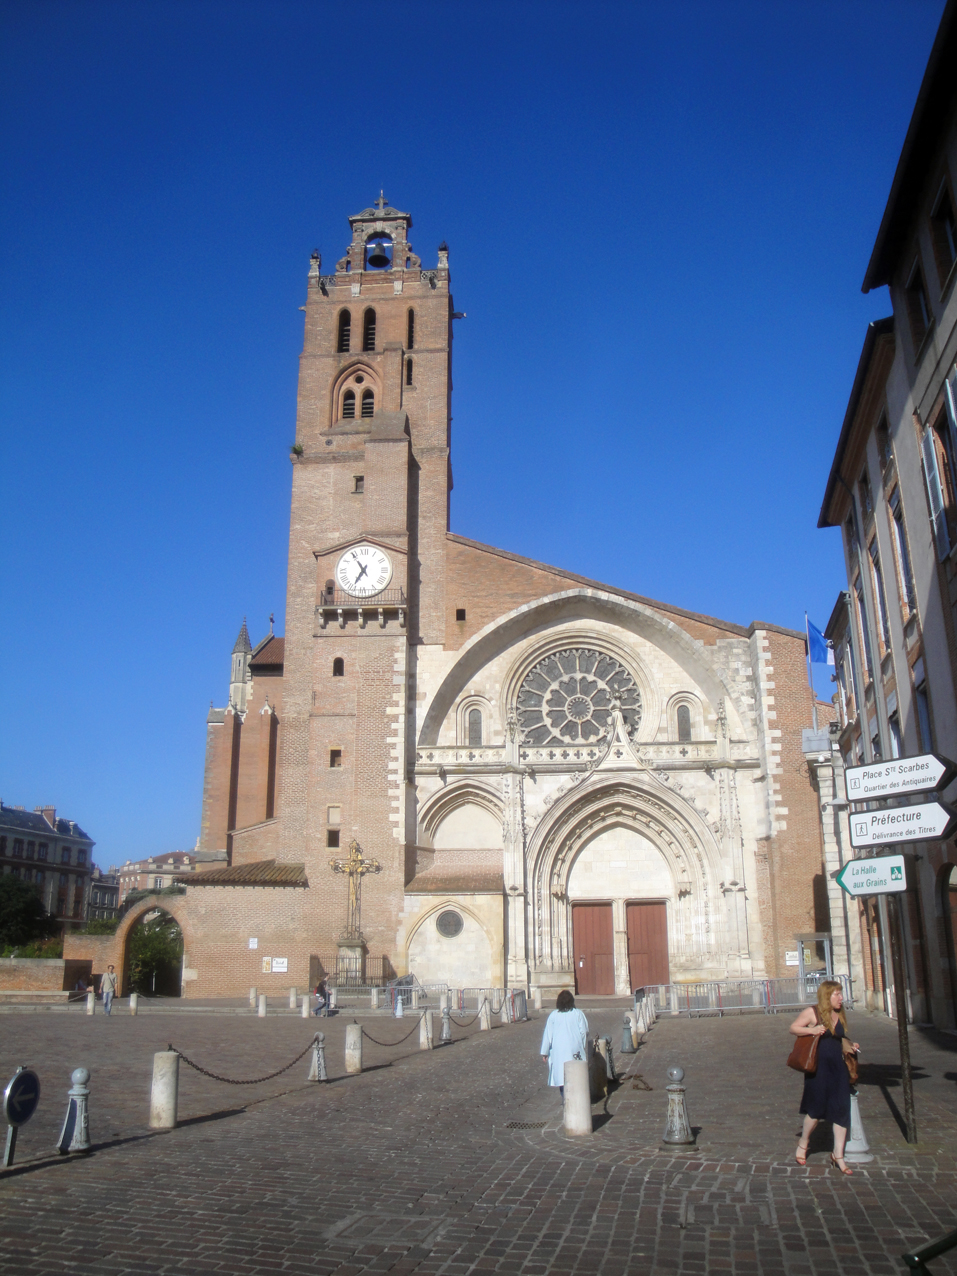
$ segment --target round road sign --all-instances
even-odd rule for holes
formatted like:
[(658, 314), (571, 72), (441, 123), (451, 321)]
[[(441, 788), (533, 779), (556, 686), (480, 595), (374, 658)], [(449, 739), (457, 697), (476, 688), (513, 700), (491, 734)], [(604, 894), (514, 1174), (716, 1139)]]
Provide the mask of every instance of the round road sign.
[(40, 1098), (40, 1083), (36, 1072), (20, 1066), (3, 1093), (3, 1110), (7, 1123), (11, 1126), (18, 1127), (26, 1123), (35, 1113)]

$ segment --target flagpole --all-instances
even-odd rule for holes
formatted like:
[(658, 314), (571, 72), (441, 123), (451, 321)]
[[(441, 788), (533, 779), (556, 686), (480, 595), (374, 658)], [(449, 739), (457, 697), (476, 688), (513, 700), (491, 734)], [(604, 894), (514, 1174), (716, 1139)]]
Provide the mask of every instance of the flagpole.
[(805, 611), (806, 662), (809, 687), (812, 699), (812, 724), (814, 732), (818, 732), (818, 720), (816, 696), (813, 684), (811, 653), (811, 647), (809, 633), (809, 623), (807, 611)]

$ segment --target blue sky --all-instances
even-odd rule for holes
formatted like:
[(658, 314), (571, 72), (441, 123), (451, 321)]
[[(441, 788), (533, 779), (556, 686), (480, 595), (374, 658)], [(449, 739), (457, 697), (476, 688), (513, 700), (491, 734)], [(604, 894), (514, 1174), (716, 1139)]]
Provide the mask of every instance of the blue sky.
[(229, 652), (245, 614), (254, 640), (283, 619), (292, 437), (306, 270), (314, 246), (329, 270), (349, 240), (347, 219), (379, 193), (413, 214), (412, 244), (428, 266), (447, 238), (457, 309), (454, 406), (452, 530), (649, 596), (746, 624), (756, 618), (801, 628), (804, 610), (823, 628), (843, 579), (837, 533), (815, 529), (824, 484), (868, 321), (890, 311), (886, 291), (861, 295), (862, 278), (943, 5), (942, 0), (669, 3), (365, 4), (26, 0), (0, 4), (0, 326), (3, 624), (8, 653), (0, 759), (0, 796), (7, 805), (52, 803), (96, 838), (99, 864), (192, 845), (198, 833), (207, 705), (225, 703)]

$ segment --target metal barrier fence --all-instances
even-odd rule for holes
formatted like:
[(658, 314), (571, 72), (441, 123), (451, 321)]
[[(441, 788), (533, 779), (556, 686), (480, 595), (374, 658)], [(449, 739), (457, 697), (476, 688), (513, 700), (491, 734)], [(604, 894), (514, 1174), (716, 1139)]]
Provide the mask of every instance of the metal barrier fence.
[[(636, 1008), (639, 1000), (651, 998), (657, 1015), (687, 1015), (691, 1017), (753, 1012), (774, 1013), (785, 1010), (797, 1010), (816, 1001), (818, 980), (780, 979), (722, 980), (645, 986), (635, 992)], [(837, 974), (834, 979), (842, 984), (846, 1009), (854, 1009), (849, 976)]]

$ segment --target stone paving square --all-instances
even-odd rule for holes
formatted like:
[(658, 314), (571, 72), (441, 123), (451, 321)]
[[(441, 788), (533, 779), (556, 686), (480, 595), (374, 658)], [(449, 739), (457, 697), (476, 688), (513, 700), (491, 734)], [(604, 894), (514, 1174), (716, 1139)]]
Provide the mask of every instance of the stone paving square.
[[(908, 1148), (893, 1114), (899, 1103), (896, 1025), (861, 1014), (852, 1017), (853, 1034), (865, 1047), (860, 1108), (876, 1160), (845, 1180), (827, 1166), (828, 1138), (814, 1142), (806, 1170), (794, 1162), (801, 1080), (786, 1068), (788, 1016), (659, 1021), (635, 1057), (615, 1054), (624, 1079), (594, 1111), (597, 1132), (587, 1140), (564, 1136), (557, 1093), (548, 1089), (538, 1052), (543, 1017), (487, 1033), (457, 1028), (452, 1046), (420, 1053), (417, 1029), (395, 1049), (365, 1041), (363, 1075), (344, 1076), (345, 1025), (356, 1019), (378, 1040), (397, 1043), (417, 1022), (348, 1012), (327, 1020), (214, 1013), (122, 1014), (108, 1019), (76, 1013), (1, 1016), (0, 1077), (23, 1061), (37, 1067), (43, 1089), (40, 1111), (21, 1132), (15, 1168), (0, 1174), (0, 1273), (21, 1274), (325, 1274), (414, 1273), (418, 1276), (494, 1273), (617, 1276), (635, 1272), (812, 1275), (903, 1272), (900, 1254), (957, 1227), (957, 1039), (911, 1030), (920, 1144)], [(308, 1057), (278, 1078), (252, 1086), (226, 1086), (181, 1066), (180, 1128), (152, 1133), (147, 1124), (152, 1055), (170, 1042), (205, 1067), (233, 1077), (260, 1076), (291, 1060), (319, 1029), (326, 1034), (330, 1083), (307, 1083)], [(81, 1064), (91, 1070), (91, 1156), (62, 1158), (53, 1151), (65, 1108), (70, 1071)], [(697, 1147), (683, 1155), (660, 1153), (668, 1066), (683, 1065)], [(622, 1006), (585, 1003), (591, 1027), (620, 1044)], [(932, 1263), (933, 1273), (957, 1272), (953, 1253)]]

